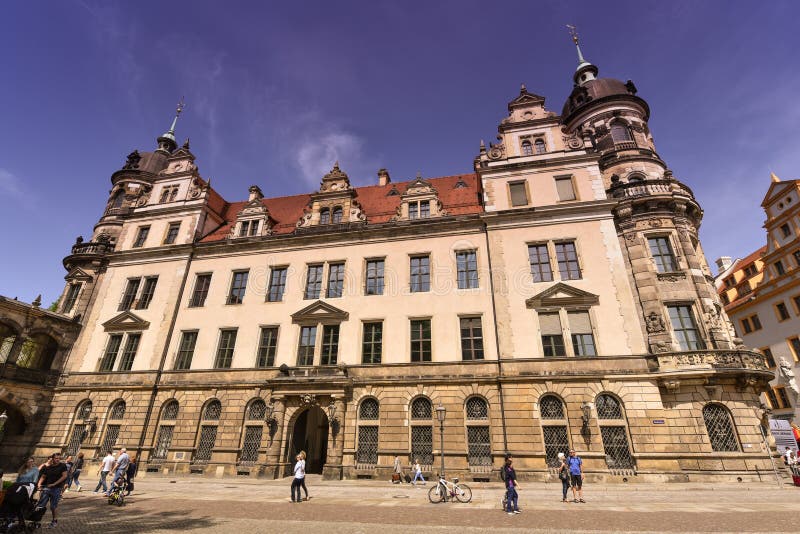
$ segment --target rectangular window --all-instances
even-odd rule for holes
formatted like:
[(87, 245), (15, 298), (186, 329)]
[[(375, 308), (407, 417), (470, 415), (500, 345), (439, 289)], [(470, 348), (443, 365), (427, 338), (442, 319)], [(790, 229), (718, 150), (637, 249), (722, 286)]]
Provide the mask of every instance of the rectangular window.
[(137, 334), (129, 334), (123, 352), (118, 371), (130, 371), (140, 342), (141, 334), (135, 333)]
[(789, 237), (791, 234), (791, 230), (789, 225), (785, 223), (786, 224), (780, 225), (780, 229), (784, 238)]
[(763, 348), (759, 350), (764, 354), (766, 362), (768, 368), (772, 368), (776, 367), (776, 363), (773, 356), (770, 348)]
[(174, 244), (178, 236), (180, 228), (181, 222), (174, 222), (169, 224), (167, 232), (164, 243), (167, 244)]
[(227, 304), (242, 304), (245, 294), (249, 271), (234, 271), (233, 274), (229, 295), (227, 300)]
[(155, 290), (158, 279), (158, 277), (146, 277), (143, 289), (141, 295), (137, 304), (136, 309), (147, 309), (152, 300)]
[(532, 277), (534, 282), (545, 282), (553, 280), (552, 269), (550, 262), (549, 253), (546, 244), (528, 245), (529, 259)]
[(367, 364), (374, 364), (381, 363), (382, 353), (382, 322), (371, 322), (363, 324), (362, 359), (362, 363)]
[(723, 305), (728, 306), (726, 305), (730, 304), (730, 300), (726, 292), (721, 295), (721, 299), (723, 303)]
[(198, 332), (193, 331), (182, 332), (182, 336), (175, 364), (175, 370), (185, 370), (190, 369), (197, 340)]
[(562, 280), (573, 280), (581, 278), (581, 273), (578, 261), (575, 243), (571, 241), (567, 242), (555, 243), (556, 254), (560, 275)]
[(430, 261), (429, 256), (414, 256), (410, 258), (410, 288), (411, 292), (428, 292), (430, 289)]
[(430, 201), (425, 200), (419, 202), (419, 218), (430, 218)]
[(668, 306), (670, 320), (674, 334), (682, 351), (692, 350), (705, 349), (705, 344), (701, 338), (693, 315), (691, 306), (683, 305)]
[(220, 332), (219, 344), (215, 361), (214, 368), (230, 368), (232, 364), (232, 360), (236, 343), (237, 333), (237, 329), (222, 329)]
[(320, 365), (336, 365), (338, 353), (339, 331), (339, 325), (324, 325), (323, 330), (322, 349), (320, 361)]
[(115, 334), (110, 336), (100, 365), (100, 371), (103, 372), (113, 371), (114, 366), (122, 341), (123, 336), (120, 334)]
[(800, 315), (800, 296), (795, 296), (791, 298), (794, 304), (796, 314)]
[(428, 319), (410, 320), (411, 336), (411, 362), (418, 362), (431, 361), (431, 321)]
[(457, 265), (457, 281), (459, 289), (471, 289), (478, 288), (478, 279), (476, 253), (475, 251), (463, 251), (456, 253)]
[(419, 218), (418, 203), (414, 202), (410, 202), (408, 205), (409, 217), (409, 219), (417, 219)]
[(469, 318), (460, 318), (460, 331), (462, 355), (462, 360), (482, 360), (484, 357), (481, 317), (471, 317)]
[(512, 207), (523, 206), (528, 205), (528, 198), (527, 193), (526, 186), (525, 182), (516, 182), (508, 184)]
[(589, 313), (585, 311), (568, 312), (568, 319), (572, 341), (573, 350), (575, 356), (596, 356), (597, 354), (593, 335)]
[(62, 313), (66, 314), (70, 312), (74, 306), (81, 288), (82, 284), (78, 283), (79, 284), (70, 284), (69, 288), (62, 307)]
[(779, 276), (785, 274), (785, 269), (782, 263), (780, 260), (774, 263), (774, 265), (776, 271)]
[(326, 298), (337, 298), (342, 297), (343, 291), (343, 284), (345, 272), (345, 263), (331, 263), (328, 267), (328, 283), (326, 291)]
[(271, 269), (269, 290), (267, 296), (267, 301), (272, 302), (278, 302), (282, 301), (286, 283), (287, 273), (287, 267), (275, 267)]
[(274, 366), (277, 342), (278, 331), (278, 327), (261, 327), (257, 359), (257, 367), (261, 368)]
[(250, 226), (250, 221), (241, 221), (240, 224), (239, 233), (239, 237), (243, 237), (248, 235)]
[(792, 354), (795, 361), (800, 361), (800, 339), (797, 337), (793, 337), (788, 340), (790, 345)]
[(784, 302), (780, 302), (775, 305), (776, 312), (780, 321), (784, 321), (790, 318), (790, 315), (786, 306)]
[(298, 349), (298, 358), (297, 365), (302, 366), (313, 365), (317, 326), (301, 326), (301, 332)]
[(130, 310), (137, 295), (141, 280), (137, 278), (135, 279), (128, 279), (127, 284), (122, 299), (118, 308), (118, 311), (123, 311)]
[(203, 307), (208, 293), (212, 274), (197, 274), (196, 280), (192, 296), (190, 300), (189, 307)]
[(259, 233), (260, 225), (260, 221), (258, 220), (254, 220), (250, 221), (250, 230), (249, 235), (252, 236), (257, 236)]
[(774, 409), (779, 409), (780, 407), (779, 402), (775, 393), (774, 390), (770, 389), (766, 391), (766, 394), (770, 407)]
[(791, 408), (791, 403), (787, 394), (783, 386), (774, 388), (778, 398), (780, 402), (781, 408)]
[(744, 334), (748, 334), (752, 332), (752, 328), (750, 323), (749, 318), (745, 318), (740, 321), (742, 328)]
[(539, 320), (544, 356), (551, 357), (555, 357), (566, 356), (563, 334), (559, 314), (557, 313), (539, 313)]
[(678, 271), (676, 260), (668, 237), (662, 236), (648, 238), (649, 247), (657, 269), (659, 273)]
[(306, 286), (304, 295), (304, 299), (318, 299), (321, 293), (323, 269), (323, 265), (309, 265), (307, 269), (307, 273)]
[(560, 201), (567, 201), (576, 200), (576, 197), (571, 177), (556, 177), (555, 180), (556, 188), (559, 200)]
[(763, 328), (759, 318), (757, 314), (750, 317), (750, 321), (752, 325), (754, 331), (757, 331)]
[(382, 295), (384, 291), (384, 259), (376, 259), (374, 260), (368, 260), (366, 266), (366, 276), (365, 295)]
[(797, 250), (792, 253), (792, 255), (793, 255), (796, 267), (800, 267), (800, 250)]
[(139, 248), (143, 246), (149, 234), (150, 226), (142, 226), (144, 227), (139, 227), (138, 231), (137, 236), (133, 245), (133, 248)]

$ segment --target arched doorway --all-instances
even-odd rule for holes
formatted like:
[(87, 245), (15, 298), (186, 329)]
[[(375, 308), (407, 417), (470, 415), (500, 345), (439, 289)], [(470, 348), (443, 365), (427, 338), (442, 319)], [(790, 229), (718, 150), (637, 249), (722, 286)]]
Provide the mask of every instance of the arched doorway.
[(295, 458), (300, 451), (306, 451), (306, 473), (315, 474), (322, 474), (324, 465), (326, 461), (329, 424), (327, 414), (318, 406), (311, 406), (298, 415), (294, 423), (290, 441), (287, 446), (287, 461), (290, 465), (290, 469), (294, 466)]

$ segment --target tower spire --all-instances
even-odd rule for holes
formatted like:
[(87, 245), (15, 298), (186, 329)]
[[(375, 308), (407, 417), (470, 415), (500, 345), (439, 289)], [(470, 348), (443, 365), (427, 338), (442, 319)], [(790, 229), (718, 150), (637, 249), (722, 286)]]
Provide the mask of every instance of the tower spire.
[(175, 135), (175, 132), (177, 121), (185, 106), (183, 98), (182, 96), (176, 107), (176, 114), (168, 131), (163, 134), (157, 139), (158, 143), (158, 149), (156, 150), (169, 154), (174, 151), (177, 146)]
[(599, 69), (594, 65), (586, 60), (583, 55), (579, 43), (579, 37), (576, 26), (572, 25), (566, 25), (576, 49), (579, 63), (573, 78), (576, 85), (583, 85), (587, 82), (595, 79)]

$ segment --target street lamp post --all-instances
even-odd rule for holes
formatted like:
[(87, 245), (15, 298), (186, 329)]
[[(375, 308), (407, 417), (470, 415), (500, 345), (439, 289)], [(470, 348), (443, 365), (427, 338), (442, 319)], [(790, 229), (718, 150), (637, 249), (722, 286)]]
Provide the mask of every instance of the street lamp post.
[(437, 418), (439, 422), (440, 426), (440, 445), (441, 467), (441, 477), (445, 478), (445, 470), (444, 447), (444, 421), (446, 417), (446, 408), (440, 402), (436, 409)]

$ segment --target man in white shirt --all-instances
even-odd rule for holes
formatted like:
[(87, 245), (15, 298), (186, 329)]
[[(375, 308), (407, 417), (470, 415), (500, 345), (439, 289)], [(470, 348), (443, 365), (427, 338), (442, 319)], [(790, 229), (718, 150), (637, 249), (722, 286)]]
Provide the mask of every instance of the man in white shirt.
[(115, 459), (111, 451), (109, 451), (102, 461), (102, 465), (100, 475), (100, 479), (93, 493), (98, 493), (102, 486), (104, 494), (108, 492), (106, 480), (108, 474), (113, 468), (115, 463)]
[(796, 458), (794, 456), (792, 449), (791, 449), (787, 446), (783, 455), (784, 457), (784, 461), (785, 465), (792, 467), (796, 462)]
[(124, 479), (126, 473), (130, 462), (130, 458), (127, 453), (125, 448), (121, 448), (120, 453), (115, 462), (111, 470), (114, 472), (114, 478), (113, 476), (111, 487), (113, 487), (117, 483), (120, 478)]

